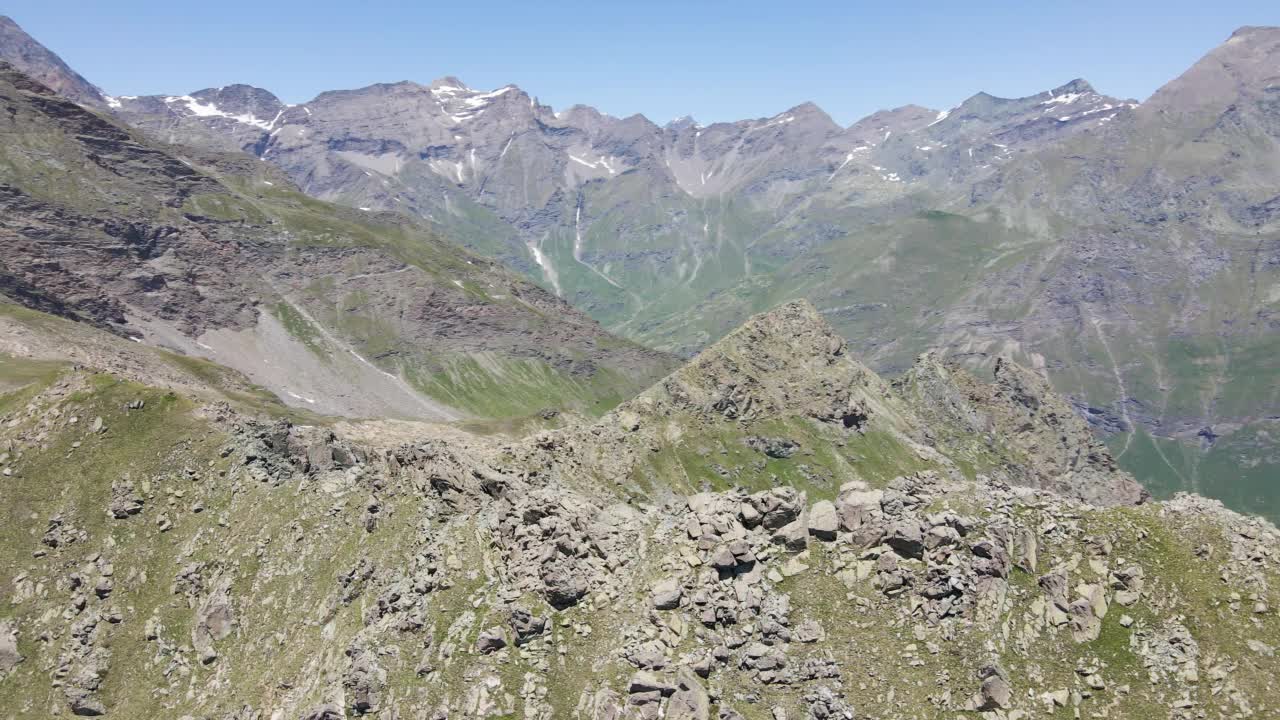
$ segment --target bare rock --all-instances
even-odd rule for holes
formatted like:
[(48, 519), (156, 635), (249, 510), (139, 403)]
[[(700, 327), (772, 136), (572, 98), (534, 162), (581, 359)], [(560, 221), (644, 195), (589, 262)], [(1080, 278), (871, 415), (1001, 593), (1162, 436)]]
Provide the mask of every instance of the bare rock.
[(225, 639), (231, 632), (235, 623), (234, 611), (229, 593), (230, 580), (222, 580), (212, 593), (203, 600), (197, 609), (191, 635), (192, 643), (197, 652), (202, 663), (208, 664), (217, 659), (218, 655), (213, 642)]
[(515, 645), (520, 646), (541, 635), (546, 631), (547, 622), (545, 618), (533, 615), (530, 611), (524, 608), (517, 607), (512, 610), (508, 620), (510, 626), (515, 635)]
[(710, 720), (710, 699), (706, 690), (698, 679), (689, 670), (682, 670), (677, 677), (677, 686), (668, 703), (665, 718), (669, 720)]
[(682, 589), (678, 578), (668, 578), (659, 582), (654, 588), (652, 594), (652, 601), (655, 608), (661, 610), (673, 610), (678, 608), (682, 597)]
[(1012, 688), (1004, 671), (997, 664), (989, 664), (980, 669), (978, 674), (981, 681), (980, 689), (969, 701), (966, 706), (966, 710), (981, 712), (985, 712), (1009, 708), (1012, 700)]
[(835, 541), (840, 524), (839, 519), (835, 506), (832, 502), (823, 500), (817, 503), (810, 509), (808, 521), (809, 533), (814, 537), (823, 541)]
[(922, 558), (924, 549), (923, 534), (919, 523), (911, 519), (904, 519), (896, 522), (890, 527), (883, 542), (893, 548), (899, 555), (909, 558)]
[(25, 659), (19, 652), (17, 645), (17, 627), (6, 621), (0, 621), (0, 674), (11, 670)]
[(480, 633), (475, 644), (475, 649), (477, 653), (484, 655), (493, 653), (507, 646), (507, 642), (501, 627), (494, 627)]
[(774, 544), (781, 545), (787, 550), (793, 552), (800, 552), (806, 549), (808, 544), (808, 530), (805, 523), (800, 519), (796, 520), (776, 530), (770, 539)]

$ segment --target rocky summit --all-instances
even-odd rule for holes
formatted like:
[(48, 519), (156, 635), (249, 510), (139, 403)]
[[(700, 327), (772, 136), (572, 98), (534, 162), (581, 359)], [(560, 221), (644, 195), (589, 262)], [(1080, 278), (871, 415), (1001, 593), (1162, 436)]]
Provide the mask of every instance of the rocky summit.
[(1280, 496), (1275, 493), (1276, 183), (1278, 30), (1246, 27), (1144, 103), (1104, 96), (1082, 79), (1018, 99), (979, 93), (947, 112), (906, 105), (842, 127), (811, 102), (764, 119), (712, 124), (611, 117), (581, 104), (557, 112), (515, 86), (478, 90), (453, 77), (330, 91), (297, 106), (249, 84), (142, 97), (106, 95), (3, 16), (0, 23), (0, 720), (88, 717), (193, 720), (823, 720), (1248, 719), (1280, 718)]

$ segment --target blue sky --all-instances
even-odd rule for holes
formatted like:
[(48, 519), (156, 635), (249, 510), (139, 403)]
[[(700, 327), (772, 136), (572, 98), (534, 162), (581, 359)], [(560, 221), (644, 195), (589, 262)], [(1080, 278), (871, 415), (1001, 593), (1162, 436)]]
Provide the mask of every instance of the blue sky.
[(138, 0), (64, 2), (9, 0), (0, 9), (92, 81), (114, 94), (181, 93), (240, 81), (265, 87), (289, 102), (303, 102), (321, 91), (406, 79), (424, 82), (454, 74), (471, 86), (488, 90), (512, 82), (558, 109), (580, 101), (619, 116), (640, 112), (660, 123), (689, 113), (702, 122), (768, 116), (811, 99), (845, 125), (878, 109), (913, 103), (944, 109), (981, 90), (1004, 96), (1028, 95), (1082, 76), (1103, 93), (1143, 99), (1243, 25), (1280, 25), (1280, 1), (1246, 1), (976, 2), (649, 1), (645, 2), (338, 2), (279, 0), (197, 2)]

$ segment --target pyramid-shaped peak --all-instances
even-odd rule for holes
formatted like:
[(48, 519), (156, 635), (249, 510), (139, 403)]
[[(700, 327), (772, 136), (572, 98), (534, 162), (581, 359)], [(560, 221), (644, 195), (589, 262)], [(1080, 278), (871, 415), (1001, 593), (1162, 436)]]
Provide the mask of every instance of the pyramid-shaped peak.
[(105, 103), (105, 97), (102, 91), (73, 70), (58, 56), (29, 35), (11, 18), (0, 14), (0, 60), (7, 61), (19, 72), (59, 94), (80, 104), (99, 107)]
[(471, 90), (468, 86), (455, 76), (444, 76), (433, 81), (429, 86), (434, 89), (453, 88), (463, 90)]
[(756, 333), (781, 334), (816, 332), (834, 335), (834, 331), (811, 302), (804, 298), (787, 302), (772, 309), (750, 317), (737, 331), (729, 336), (739, 333)]
[(1058, 87), (1051, 90), (1050, 94), (1055, 97), (1067, 95), (1075, 95), (1096, 94), (1096, 91), (1090, 83), (1085, 80), (1080, 78), (1076, 78)]
[(741, 326), (697, 355), (689, 363), (619, 410), (667, 415), (678, 411), (742, 421), (798, 416), (850, 426), (867, 417), (888, 392), (886, 383), (847, 353), (845, 342), (807, 300), (795, 300), (749, 318)]

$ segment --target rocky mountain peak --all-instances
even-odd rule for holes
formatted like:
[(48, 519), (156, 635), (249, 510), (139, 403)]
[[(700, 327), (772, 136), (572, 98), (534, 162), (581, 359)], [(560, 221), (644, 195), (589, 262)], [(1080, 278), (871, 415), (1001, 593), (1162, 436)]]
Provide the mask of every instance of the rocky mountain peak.
[(1233, 41), (1242, 42), (1265, 42), (1280, 33), (1280, 27), (1274, 26), (1242, 26), (1232, 33), (1227, 42), (1229, 43)]
[(472, 90), (456, 76), (444, 76), (433, 81), (429, 86), (433, 89), (452, 88), (467, 91)]
[(846, 344), (808, 300), (796, 300), (750, 318), (735, 330), (697, 355), (689, 363), (627, 406), (685, 409), (706, 415), (745, 420), (782, 416), (801, 416), (852, 426), (863, 423), (887, 392), (887, 386), (873, 373), (846, 353)]
[(69, 67), (61, 58), (31, 37), (13, 20), (7, 16), (0, 15), (0, 60), (9, 62), (21, 72), (50, 88), (59, 94), (81, 104), (95, 106), (103, 106), (106, 97), (103, 92)]
[(1142, 108), (1149, 115), (1187, 116), (1202, 112), (1222, 112), (1242, 99), (1252, 102), (1280, 85), (1280, 27), (1246, 27), (1238, 30), (1224, 43), (1211, 51), (1179, 77), (1157, 90)]
[(1079, 95), (1097, 93), (1092, 85), (1084, 79), (1077, 78), (1049, 91), (1052, 97), (1056, 97), (1074, 94)]
[(714, 354), (743, 354), (761, 358), (770, 357), (777, 363), (784, 363), (811, 356), (840, 355), (845, 342), (822, 317), (815, 306), (808, 300), (801, 299), (785, 303), (773, 309), (751, 317), (735, 330), (703, 351), (699, 356)]
[(285, 109), (285, 105), (272, 93), (264, 89), (244, 84), (235, 84), (216, 88), (209, 88), (192, 93), (191, 96), (214, 107), (217, 111), (239, 116), (252, 116), (256, 118), (264, 118), (269, 121)]
[(677, 132), (700, 127), (700, 125), (692, 115), (685, 115), (678, 118), (673, 119), (663, 126), (663, 130), (675, 131)]

